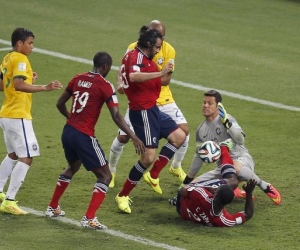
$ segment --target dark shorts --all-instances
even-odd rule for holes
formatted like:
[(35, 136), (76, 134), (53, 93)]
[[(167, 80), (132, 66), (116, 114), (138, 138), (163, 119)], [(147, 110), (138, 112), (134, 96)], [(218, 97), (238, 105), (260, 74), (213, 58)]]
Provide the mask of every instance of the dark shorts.
[(178, 128), (178, 126), (174, 120), (168, 115), (160, 111), (158, 107), (155, 106), (151, 108), (146, 110), (138, 110), (140, 111), (133, 110), (129, 110), (129, 117), (135, 133), (138, 137), (144, 143), (146, 147), (153, 148), (158, 148), (159, 140), (162, 138), (167, 138), (172, 132)]
[(89, 136), (79, 131), (70, 125), (66, 124), (64, 127), (61, 139), (63, 146), (66, 159), (70, 163), (80, 160), (86, 169), (86, 170), (90, 171), (100, 167), (109, 164), (102, 149), (96, 137)]

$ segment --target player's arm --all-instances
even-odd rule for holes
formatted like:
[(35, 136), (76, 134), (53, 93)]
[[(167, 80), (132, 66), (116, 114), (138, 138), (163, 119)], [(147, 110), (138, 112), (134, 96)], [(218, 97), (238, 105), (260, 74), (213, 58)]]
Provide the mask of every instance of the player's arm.
[(257, 183), (256, 182), (254, 179), (250, 179), (247, 183), (243, 185), (243, 189), (245, 190), (246, 194), (246, 199), (244, 211), (246, 219), (246, 221), (252, 218), (254, 211), (254, 205), (252, 197), (252, 193)]
[(200, 157), (198, 153), (197, 152), (198, 147), (197, 146), (195, 152), (189, 171), (187, 177), (194, 182), (200, 181), (198, 179), (197, 181), (197, 177), (194, 181), (193, 179), (194, 179), (196, 175), (199, 171), (201, 168), (203, 164), (203, 162)]
[(242, 145), (244, 144), (245, 140), (245, 135), (242, 129), (238, 124), (234, 118), (227, 114), (227, 113), (222, 103), (218, 103), (218, 106), (220, 119), (223, 124), (227, 130), (227, 131), (231, 137), (237, 144)]
[(110, 106), (108, 107), (112, 118), (116, 125), (130, 137), (133, 141), (136, 151), (137, 154), (143, 154), (145, 151), (145, 146), (143, 142), (138, 138), (130, 128), (125, 121), (123, 117), (119, 112), (118, 106)]
[(70, 115), (70, 114), (66, 106), (66, 102), (71, 98), (72, 94), (66, 89), (59, 98), (56, 104), (56, 106), (60, 113), (68, 119)]
[(123, 94), (125, 93), (123, 87), (123, 83), (122, 74), (121, 67), (118, 71), (117, 75), (117, 79), (115, 80), (117, 80), (116, 84), (117, 86), (117, 90), (119, 94)]
[(140, 67), (136, 65), (133, 66), (133, 68), (134, 72), (130, 72), (129, 74), (129, 78), (131, 82), (143, 82), (167, 75), (169, 73), (173, 70), (173, 65), (169, 63), (159, 72), (140, 72)]
[(13, 79), (13, 83), (16, 90), (28, 93), (33, 93), (38, 92), (55, 90), (60, 89), (62, 88), (62, 84), (58, 81), (56, 80), (52, 81), (46, 85), (35, 85), (27, 84), (24, 77), (16, 77)]
[(3, 91), (4, 87), (3, 86), (3, 75), (1, 71), (0, 72), (0, 91)]

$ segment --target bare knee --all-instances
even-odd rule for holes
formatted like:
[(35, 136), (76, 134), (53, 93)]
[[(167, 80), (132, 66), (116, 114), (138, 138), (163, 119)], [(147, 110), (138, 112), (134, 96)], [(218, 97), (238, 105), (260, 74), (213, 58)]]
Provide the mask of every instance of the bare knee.
[(124, 144), (128, 143), (128, 142), (130, 138), (128, 135), (118, 135), (117, 138), (120, 143), (124, 143)]

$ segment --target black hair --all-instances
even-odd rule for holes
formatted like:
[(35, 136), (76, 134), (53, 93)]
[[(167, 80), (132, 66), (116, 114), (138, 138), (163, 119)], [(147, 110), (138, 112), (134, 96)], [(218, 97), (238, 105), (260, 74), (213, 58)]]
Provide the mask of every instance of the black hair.
[(231, 203), (234, 197), (234, 193), (233, 190), (230, 186), (225, 184), (226, 185), (222, 185), (218, 188), (217, 192), (218, 192), (219, 199), (220, 199), (222, 204), (225, 205), (230, 203), (230, 201)]
[(162, 40), (163, 40), (163, 38), (162, 34), (158, 31), (156, 29), (148, 28), (148, 26), (142, 26), (139, 33), (139, 37), (138, 39), (137, 46), (142, 49), (147, 49), (152, 47), (155, 46), (158, 37), (159, 38)]
[(204, 96), (208, 96), (215, 97), (216, 103), (222, 102), (222, 97), (220, 93), (218, 91), (214, 90), (208, 90), (210, 91), (206, 91), (204, 94)]
[(12, 47), (15, 47), (17, 42), (20, 40), (24, 43), (29, 37), (35, 37), (32, 31), (29, 30), (25, 28), (16, 28), (13, 32), (11, 36), (11, 43)]
[(93, 59), (93, 62), (94, 68), (100, 68), (106, 64), (108, 65), (112, 65), (112, 58), (107, 52), (101, 51), (97, 53), (96, 53)]

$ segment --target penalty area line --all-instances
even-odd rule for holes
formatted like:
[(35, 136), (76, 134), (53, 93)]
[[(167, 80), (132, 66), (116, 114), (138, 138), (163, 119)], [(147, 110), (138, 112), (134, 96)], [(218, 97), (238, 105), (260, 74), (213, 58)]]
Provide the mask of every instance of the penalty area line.
[[(96, 230), (97, 232), (109, 234), (113, 236), (122, 238), (126, 240), (129, 240), (146, 245), (157, 247), (164, 249), (171, 250), (185, 250), (184, 248), (180, 248), (169, 245), (168, 244), (160, 243), (144, 238), (138, 236), (134, 236), (110, 229), (105, 229), (107, 230)], [(66, 217), (57, 217), (55, 218), (50, 218), (52, 219), (60, 221), (64, 223), (77, 226), (82, 228), (80, 222)], [(31, 214), (38, 216), (45, 217), (45, 215), (43, 212), (35, 210), (31, 208), (26, 207), (22, 207), (20, 206), (21, 209), (23, 209)], [(89, 230), (91, 229), (86, 229)]]

